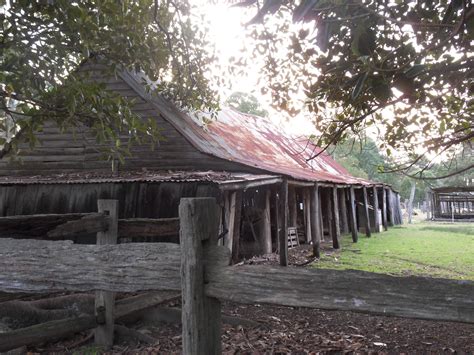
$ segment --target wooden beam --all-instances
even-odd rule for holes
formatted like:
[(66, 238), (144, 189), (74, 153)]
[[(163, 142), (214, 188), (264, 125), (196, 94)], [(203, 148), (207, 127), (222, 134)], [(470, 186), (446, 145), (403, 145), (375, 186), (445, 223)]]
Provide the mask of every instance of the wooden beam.
[(395, 224), (395, 213), (394, 204), (393, 193), (391, 189), (387, 189), (387, 198), (389, 210), (389, 218), (388, 223), (390, 226), (394, 226)]
[(343, 188), (339, 189), (339, 203), (340, 211), (341, 229), (341, 233), (344, 234), (350, 233), (349, 232), (348, 215), (346, 199), (346, 189)]
[(288, 266), (288, 190), (288, 182), (285, 178), (281, 185), (279, 193), (279, 215), (280, 219), (279, 242), (279, 258), (281, 266)]
[(320, 216), (321, 212), (320, 207), (319, 188), (317, 184), (314, 184), (310, 192), (310, 197), (311, 201), (310, 205), (311, 231), (313, 247), (313, 255), (318, 258), (320, 257), (321, 231), (322, 231), (320, 223), (321, 221)]
[(235, 192), (235, 202), (233, 206), (231, 203), (231, 216), (233, 216), (233, 220), (232, 253), (232, 258), (233, 262), (237, 263), (239, 259), (240, 247), (240, 239), (242, 210), (242, 206), (243, 192), (239, 190)]
[(384, 188), (381, 189), (382, 195), (382, 222), (384, 230), (387, 231), (388, 229), (387, 207), (387, 202), (386, 189)]
[(159, 219), (141, 218), (119, 219), (118, 224), (118, 234), (119, 238), (149, 237), (166, 236), (179, 235), (179, 218), (175, 218), (165, 218)]
[(355, 193), (354, 188), (351, 186), (349, 189), (349, 216), (351, 233), (353, 242), (357, 244), (358, 238), (358, 231), (357, 222)]
[(108, 224), (107, 217), (99, 213), (71, 213), (67, 214), (49, 214), (27, 215), (0, 217), (0, 237), (9, 238), (47, 238), (48, 233), (52, 233), (48, 239), (62, 238), (64, 233), (60, 232), (70, 227), (68, 234), (93, 233), (105, 230)]
[(261, 222), (260, 235), (262, 246), (262, 252), (265, 254), (272, 254), (272, 247), (271, 224), (271, 218), (270, 203), (271, 191), (268, 187), (264, 192), (264, 207), (262, 211), (262, 217)]
[(380, 232), (380, 227), (381, 223), (378, 212), (379, 207), (378, 192), (376, 185), (375, 187), (374, 185), (372, 189), (373, 191), (373, 199), (374, 219), (374, 228), (376, 233)]
[(304, 205), (305, 227), (305, 231), (306, 243), (309, 244), (312, 242), (312, 229), (311, 224), (312, 226), (311, 211), (311, 188), (305, 188), (304, 191)]
[(366, 235), (367, 237), (371, 237), (370, 217), (368, 203), (367, 189), (365, 186), (363, 189), (363, 203), (364, 207), (363, 210), (363, 214), (365, 229)]
[(221, 307), (219, 299), (206, 296), (204, 292), (204, 259), (203, 244), (216, 245), (218, 233), (218, 207), (214, 198), (182, 198), (179, 207), (179, 214), (181, 222), (180, 236), (182, 253), (181, 254), (182, 322), (182, 353), (191, 355), (208, 354), (212, 355), (221, 353)]
[(229, 182), (224, 182), (218, 184), (220, 190), (224, 191), (235, 190), (244, 190), (257, 187), (271, 185), (281, 183), (282, 179), (281, 177), (271, 177), (273, 178), (268, 178), (260, 180), (252, 181)]
[(397, 277), (381, 274), (358, 271), (345, 271), (325, 269), (301, 268), (286, 268), (267, 266), (244, 265), (237, 268), (222, 267), (210, 269), (208, 276), (209, 282), (206, 286), (206, 294), (223, 300), (248, 304), (267, 303), (285, 306), (343, 310), (402, 317), (474, 323), (474, 282), (465, 280), (453, 280), (418, 277)]
[[(98, 324), (94, 332), (95, 344), (105, 349), (109, 349), (113, 345), (115, 316), (115, 292), (99, 290), (95, 295), (95, 314)], [(106, 231), (97, 233), (97, 245), (113, 245), (117, 244), (118, 236), (118, 200), (98, 200), (98, 212), (103, 214), (109, 216), (109, 224)]]
[(339, 213), (338, 194), (338, 190), (335, 186), (333, 189), (332, 187), (332, 203), (333, 211), (332, 209), (333, 219), (333, 247), (336, 249), (340, 249), (341, 246), (340, 241), (341, 234), (340, 227), (340, 217)]
[(288, 189), (288, 199), (289, 219), (289, 227), (297, 227), (297, 208), (298, 210), (296, 195), (296, 190), (294, 186), (289, 186)]

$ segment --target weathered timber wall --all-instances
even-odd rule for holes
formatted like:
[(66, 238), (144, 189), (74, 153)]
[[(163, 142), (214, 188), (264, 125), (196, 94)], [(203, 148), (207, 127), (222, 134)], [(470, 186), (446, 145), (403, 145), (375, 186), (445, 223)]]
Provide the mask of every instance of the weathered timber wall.
[[(90, 80), (106, 84), (106, 90), (117, 93), (124, 97), (134, 100), (133, 112), (145, 119), (151, 119), (155, 121), (163, 138), (152, 151), (149, 144), (139, 145), (135, 144), (130, 148), (131, 157), (125, 157), (125, 166), (119, 166), (119, 170), (139, 170), (143, 168), (170, 170), (220, 170), (250, 172), (257, 172), (257, 169), (203, 153), (192, 144), (169, 122), (162, 115), (160, 111), (165, 108), (157, 107), (144, 97), (138, 89), (133, 87), (119, 76), (113, 76), (105, 74), (103, 65), (91, 63), (81, 66), (80, 72), (90, 74)], [(104, 143), (98, 143), (89, 128), (82, 126), (75, 129), (63, 132), (51, 123), (46, 123), (42, 131), (35, 134), (40, 143), (32, 150), (27, 143), (20, 143), (18, 157), (13, 162), (9, 154), (0, 160), (0, 176), (31, 175), (46, 175), (54, 173), (89, 171), (96, 171), (111, 172), (111, 163), (106, 160), (104, 154), (108, 145)], [(127, 145), (128, 137), (125, 133), (121, 138), (123, 145)]]
[(195, 182), (173, 183), (165, 182), (161, 183), (131, 182), (129, 183), (73, 184), (41, 184), (19, 185), (0, 185), (0, 216), (7, 216), (37, 214), (56, 214), (97, 212), (97, 199), (117, 199), (119, 203), (119, 218), (167, 218), (178, 217), (178, 206), (181, 197), (217, 197), (218, 192), (216, 187), (210, 184), (200, 184)]

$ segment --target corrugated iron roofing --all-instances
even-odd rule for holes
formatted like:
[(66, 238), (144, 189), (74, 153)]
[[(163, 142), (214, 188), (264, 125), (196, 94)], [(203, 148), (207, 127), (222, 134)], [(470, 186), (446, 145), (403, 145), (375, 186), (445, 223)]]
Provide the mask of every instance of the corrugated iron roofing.
[(285, 175), (298, 180), (327, 182), (341, 184), (374, 185), (374, 182), (354, 177), (331, 157), (325, 151), (312, 160), (307, 159), (321, 150), (306, 139), (292, 137), (270, 119), (241, 113), (229, 108), (225, 108), (219, 112), (216, 120), (206, 124), (196, 115), (186, 114), (180, 111), (172, 104), (161, 97), (147, 93), (141, 83), (143, 78), (124, 71), (120, 76), (135, 89), (140, 96), (151, 103), (162, 115), (172, 125), (198, 149), (202, 152), (213, 156), (264, 170), (270, 173)]

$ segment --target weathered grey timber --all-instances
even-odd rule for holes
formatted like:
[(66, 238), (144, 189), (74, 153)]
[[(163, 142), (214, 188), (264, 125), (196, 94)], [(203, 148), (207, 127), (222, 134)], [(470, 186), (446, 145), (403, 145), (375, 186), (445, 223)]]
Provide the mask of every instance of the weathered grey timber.
[(0, 291), (9, 292), (20, 292), (47, 293), (66, 290), (75, 291), (106, 290), (120, 292), (134, 292), (142, 290), (180, 290), (179, 270), (180, 248), (178, 244), (164, 243), (131, 243), (115, 245), (90, 245), (74, 244), (70, 241), (53, 241), (6, 239), (0, 239)]
[(320, 252), (321, 236), (322, 226), (320, 225), (321, 221), (319, 217), (321, 212), (320, 208), (319, 187), (316, 183), (311, 189), (310, 193), (311, 205), (311, 231), (313, 246), (313, 255), (318, 258), (320, 257)]
[(218, 225), (218, 215), (219, 209), (214, 198), (189, 199), (183, 198), (179, 208), (179, 214), (181, 222), (180, 237), (182, 250), (181, 261), (182, 315), (183, 353), (187, 355), (194, 355), (207, 354), (212, 355), (221, 353), (221, 308), (219, 300), (205, 295), (204, 291), (205, 277), (204, 268), (203, 245), (217, 245)]
[(262, 250), (263, 254), (268, 254), (272, 253), (272, 247), (271, 224), (271, 220), (270, 201), (271, 191), (268, 187), (264, 192), (264, 207), (262, 211), (262, 216), (260, 232), (261, 238)]
[(374, 221), (374, 230), (376, 233), (380, 232), (380, 227), (381, 223), (378, 212), (379, 205), (378, 194), (378, 190), (376, 186), (373, 186), (373, 201)]
[[(0, 333), (0, 351), (6, 351), (21, 347), (48, 341), (96, 327), (97, 324), (95, 315), (84, 315), (76, 317), (52, 321), (35, 325), (25, 328), (15, 330), (4, 333)], [(176, 298), (176, 293), (166, 292), (161, 292), (134, 296), (117, 301), (116, 306), (116, 319), (120, 319), (127, 316), (132, 313), (146, 309)]]
[(396, 277), (359, 271), (344, 271), (321, 269), (296, 269), (266, 266), (238, 266), (240, 267), (213, 268), (208, 275), (209, 282), (206, 286), (206, 294), (220, 299), (242, 303), (264, 303), (288, 306), (346, 310), (393, 316), (474, 323), (474, 282), (416, 277)]
[(340, 215), (338, 201), (338, 191), (337, 187), (333, 187), (331, 192), (332, 204), (332, 211), (329, 213), (332, 213), (333, 217), (333, 236), (332, 234), (333, 242), (333, 246), (335, 249), (339, 249), (341, 247), (340, 242), (341, 235), (340, 224)]
[(305, 188), (304, 191), (304, 206), (305, 228), (305, 235), (306, 243), (309, 243), (308, 244), (312, 242), (311, 221), (312, 217), (311, 216), (311, 188)]
[(358, 238), (358, 231), (356, 213), (355, 195), (354, 188), (351, 186), (349, 189), (349, 216), (351, 233), (353, 242), (357, 244)]
[(279, 248), (279, 257), (280, 265), (284, 266), (288, 266), (288, 217), (289, 219), (288, 212), (289, 214), (288, 205), (288, 180), (285, 178), (281, 185), (279, 192), (278, 210), (279, 210)]
[(45, 237), (49, 236), (49, 239), (59, 238), (63, 236), (63, 230), (69, 229), (68, 234), (89, 233), (94, 233), (106, 229), (108, 221), (105, 215), (98, 213), (68, 213), (66, 214), (46, 214), (0, 217), (0, 237), (17, 238), (30, 238)]
[(365, 226), (365, 232), (367, 237), (371, 237), (370, 217), (369, 209), (368, 204), (367, 188), (365, 187), (363, 187), (363, 204), (364, 206), (363, 211), (363, 215)]
[(387, 197), (389, 209), (389, 223), (388, 221), (389, 226), (393, 226), (396, 224), (395, 221), (395, 217), (394, 194), (392, 190), (391, 189), (387, 189), (388, 199)]
[[(115, 301), (115, 293), (108, 291), (98, 290), (95, 295), (95, 314), (98, 324), (94, 331), (95, 344), (106, 349), (113, 347), (114, 339)], [(96, 240), (97, 245), (113, 245), (117, 244), (118, 238), (118, 200), (98, 200), (98, 212), (109, 216), (109, 223), (106, 230), (98, 232)]]
[(341, 226), (341, 234), (345, 234), (349, 233), (349, 227), (347, 210), (346, 195), (346, 190), (345, 188), (341, 188), (338, 193), (339, 195), (339, 206)]
[(149, 237), (164, 236), (171, 236), (179, 234), (179, 217), (173, 218), (164, 218), (160, 219), (140, 218), (120, 219), (118, 222), (118, 232), (119, 238)]
[(242, 204), (243, 192), (239, 190), (232, 193), (231, 198), (230, 213), (231, 217), (231, 223), (228, 224), (232, 227), (232, 260), (236, 263), (239, 259), (240, 236), (242, 209)]
[(382, 222), (384, 230), (387, 231), (388, 229), (387, 207), (387, 202), (386, 189), (384, 188), (381, 189), (382, 197)]

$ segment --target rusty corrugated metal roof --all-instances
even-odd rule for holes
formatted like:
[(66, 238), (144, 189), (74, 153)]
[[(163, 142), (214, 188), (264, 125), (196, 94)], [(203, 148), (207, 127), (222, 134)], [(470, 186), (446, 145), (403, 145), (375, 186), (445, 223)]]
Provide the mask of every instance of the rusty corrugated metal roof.
[(306, 139), (292, 137), (285, 132), (283, 128), (277, 125), (269, 118), (264, 118), (241, 113), (229, 108), (222, 109), (218, 114), (217, 119), (205, 124), (198, 114), (187, 114), (181, 111), (174, 105), (160, 96), (151, 94), (145, 91), (141, 81), (143, 78), (128, 72), (123, 72), (119, 75), (144, 99), (151, 103), (162, 115), (173, 126), (192, 144), (202, 152), (225, 160), (232, 161), (275, 174), (284, 175), (297, 180), (327, 182), (341, 184), (373, 185), (378, 183), (354, 177), (344, 168), (325, 152), (312, 160), (307, 159), (320, 149)]

